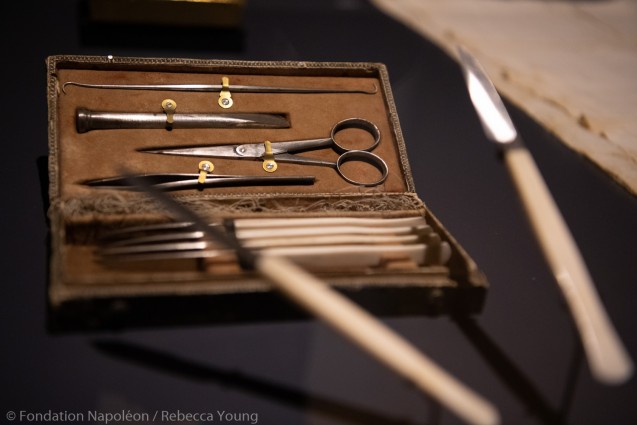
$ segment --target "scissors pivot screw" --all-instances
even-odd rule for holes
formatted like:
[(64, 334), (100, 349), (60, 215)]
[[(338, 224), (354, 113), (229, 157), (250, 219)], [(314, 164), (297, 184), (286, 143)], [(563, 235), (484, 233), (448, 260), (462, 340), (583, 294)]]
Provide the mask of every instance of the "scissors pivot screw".
[(204, 161), (206, 160), (199, 162), (199, 169), (200, 173), (199, 174), (198, 183), (202, 183), (201, 184), (205, 183), (208, 174), (213, 172), (212, 171), (214, 170), (214, 165), (209, 161)]

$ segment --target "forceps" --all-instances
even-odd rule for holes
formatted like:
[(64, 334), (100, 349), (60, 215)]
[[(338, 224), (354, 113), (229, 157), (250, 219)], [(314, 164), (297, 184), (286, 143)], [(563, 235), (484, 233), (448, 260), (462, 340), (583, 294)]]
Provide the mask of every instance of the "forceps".
[[(198, 180), (200, 174), (176, 173), (156, 173), (154, 174), (143, 174), (132, 176), (138, 179), (145, 179), (146, 183), (158, 189), (167, 191), (191, 189), (202, 189), (208, 187), (258, 186), (293, 185), (313, 185), (315, 178), (312, 176), (253, 176), (231, 175), (209, 175), (203, 183)], [(136, 189), (131, 184), (131, 176), (117, 176), (91, 180), (81, 182), (85, 185), (93, 187), (98, 187), (112, 189), (120, 188), (125, 189)]]
[[(264, 160), (263, 167), (268, 173), (276, 170), (276, 161), (306, 165), (326, 166), (334, 168), (343, 179), (351, 184), (363, 186), (376, 186), (385, 181), (388, 175), (388, 167), (384, 160), (370, 151), (376, 148), (380, 142), (380, 131), (376, 125), (369, 121), (361, 118), (350, 118), (339, 122), (333, 127), (328, 138), (312, 139), (278, 142), (255, 143), (179, 148), (143, 149), (141, 152), (161, 154), (190, 156)], [(373, 137), (372, 144), (363, 149), (348, 149), (336, 140), (337, 133), (351, 128), (363, 129)], [(375, 167), (380, 173), (380, 178), (370, 181), (364, 181), (347, 175), (343, 170), (343, 165), (348, 162), (365, 162)], [(293, 153), (330, 147), (340, 154), (336, 162), (326, 161), (319, 159), (297, 155)]]

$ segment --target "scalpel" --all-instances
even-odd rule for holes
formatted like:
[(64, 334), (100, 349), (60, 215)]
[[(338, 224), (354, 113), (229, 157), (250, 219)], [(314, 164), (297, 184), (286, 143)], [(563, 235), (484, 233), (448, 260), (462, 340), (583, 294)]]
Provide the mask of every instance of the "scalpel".
[(633, 364), (607, 314), (595, 289), (594, 284), (575, 242), (530, 153), (525, 147), (510, 118), (503, 103), (488, 76), (476, 59), (460, 47), (459, 54), (470, 96), (488, 138), (497, 143), (502, 149), (505, 162), (516, 186), (549, 265), (570, 309), (581, 338), (593, 376), (601, 382), (608, 384), (619, 384), (628, 380), (633, 372)]

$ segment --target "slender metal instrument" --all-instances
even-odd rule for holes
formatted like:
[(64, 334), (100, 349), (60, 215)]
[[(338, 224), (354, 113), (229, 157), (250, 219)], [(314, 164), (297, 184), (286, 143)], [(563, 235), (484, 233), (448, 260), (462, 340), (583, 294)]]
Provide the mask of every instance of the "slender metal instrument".
[[(267, 242), (276, 239), (280, 239), (290, 244), (295, 243), (295, 239), (315, 239), (317, 243), (324, 239), (330, 240), (334, 237), (348, 236), (351, 240), (345, 238), (344, 243), (353, 243), (352, 240), (360, 240), (364, 243), (379, 243), (386, 240), (401, 243), (416, 242), (421, 232), (431, 232), (431, 227), (426, 225), (418, 226), (379, 227), (335, 225), (333, 226), (310, 227), (298, 226), (271, 228), (264, 227), (244, 229), (235, 229), (235, 233), (241, 241), (260, 241)], [(173, 228), (173, 231), (163, 226), (163, 230), (152, 234), (122, 238), (121, 236), (127, 234), (120, 232), (117, 240), (107, 241), (108, 246), (142, 246), (149, 243), (161, 243), (179, 241), (199, 240), (204, 237), (203, 232), (187, 228)]]
[[(141, 174), (135, 177), (144, 178), (147, 184), (151, 184), (159, 189), (167, 191), (193, 189), (201, 189), (213, 187), (254, 186), (308, 185), (313, 184), (316, 178), (312, 176), (259, 176), (237, 175), (208, 175), (203, 182), (200, 179), (201, 175), (192, 173), (150, 173), (146, 174)], [(118, 176), (85, 181), (81, 183), (88, 186), (109, 189), (120, 189), (137, 190), (136, 186), (131, 184), (130, 176), (123, 176)]]
[(204, 128), (289, 128), (290, 124), (287, 118), (282, 114), (259, 113), (176, 113), (171, 116), (170, 121), (165, 113), (110, 112), (89, 110), (85, 108), (78, 108), (76, 112), (76, 128), (79, 133), (85, 133), (92, 130), (121, 129), (181, 129)]
[[(360, 217), (346, 217), (340, 216), (330, 217), (295, 217), (273, 218), (245, 218), (233, 220), (233, 226), (237, 231), (261, 229), (267, 228), (275, 230), (293, 227), (314, 228), (323, 228), (327, 226), (347, 226), (384, 228), (409, 227), (423, 227), (428, 225), (423, 216), (415, 216), (392, 218)], [(193, 223), (187, 222), (167, 222), (126, 227), (111, 230), (103, 236), (107, 240), (123, 240), (154, 232), (168, 232), (193, 231)], [(210, 223), (210, 225), (220, 225), (220, 223)]]
[(68, 86), (72, 86), (95, 89), (142, 90), (169, 91), (200, 92), (219, 92), (227, 88), (230, 92), (241, 93), (295, 93), (299, 94), (342, 93), (374, 94), (378, 92), (378, 89), (374, 83), (373, 89), (355, 89), (315, 87), (298, 87), (246, 85), (230, 85), (226, 86), (219, 84), (93, 84), (70, 81), (64, 83), (62, 89), (65, 94)]
[[(390, 256), (402, 253), (417, 263), (422, 265), (425, 259), (424, 251), (430, 247), (418, 244), (429, 243), (432, 230), (421, 217), (422, 224), (412, 225), (378, 226), (359, 224), (332, 225), (314, 226), (297, 225), (273, 227), (261, 226), (249, 228), (232, 226), (236, 237), (247, 248), (260, 250), (289, 249), (287, 256), (307, 262), (314, 268), (318, 255), (326, 259), (320, 270), (334, 269), (337, 263), (351, 261), (348, 265), (350, 269), (356, 264), (362, 264), (366, 267), (377, 267)], [(170, 230), (164, 226), (154, 231), (149, 230), (158, 226), (144, 226), (128, 232), (122, 230), (101, 236), (100, 255), (127, 261), (134, 261), (136, 256), (141, 255), (145, 258), (152, 258), (147, 254), (164, 254), (161, 258), (181, 257), (185, 254), (191, 257), (199, 256), (203, 258), (214, 257), (216, 251), (220, 251), (219, 246), (207, 242), (202, 231), (188, 227), (174, 227)], [(448, 251), (448, 245), (444, 242), (438, 245), (445, 245), (442, 250)], [(449, 255), (444, 255), (441, 263), (445, 262)], [(348, 254), (345, 259), (343, 249), (347, 249)]]
[[(416, 264), (437, 265), (446, 263), (451, 255), (450, 245), (436, 234), (423, 217), (381, 218), (337, 217), (285, 217), (265, 219), (239, 219), (231, 221), (233, 232), (244, 247), (270, 252), (274, 250), (297, 263), (302, 262), (309, 270), (325, 270), (381, 267), (389, 258), (400, 255), (410, 259)], [(224, 249), (205, 241), (205, 233), (192, 227), (192, 223), (169, 222), (115, 229), (100, 235), (99, 255), (108, 260), (129, 262), (183, 258), (214, 258), (224, 254)], [(221, 226), (223, 223), (211, 223), (210, 226)], [(324, 259), (319, 266), (318, 258)]]
[[(424, 244), (413, 243), (405, 244), (390, 243), (386, 244), (378, 242), (369, 244), (353, 242), (351, 243), (309, 243), (301, 245), (292, 244), (264, 246), (253, 241), (241, 242), (247, 248), (258, 251), (261, 255), (274, 255), (282, 257), (310, 271), (325, 272), (364, 270), (382, 266), (388, 257), (398, 257), (420, 265), (424, 264), (427, 254), (428, 247)], [(233, 252), (216, 245), (211, 244), (204, 241), (188, 241), (142, 246), (120, 247), (109, 247), (102, 249), (97, 252), (103, 260), (123, 263), (141, 261), (158, 261), (184, 259), (216, 259), (226, 257)]]
[(594, 284), (575, 242), (531, 155), (514, 126), (498, 93), (479, 62), (465, 50), (460, 47), (459, 54), (470, 96), (488, 138), (499, 144), (503, 152), (505, 162), (516, 186), (531, 223), (556, 280), (564, 295), (578, 329), (593, 376), (601, 382), (608, 384), (619, 384), (629, 379), (633, 371), (633, 364), (609, 318), (596, 291)]
[(277, 254), (262, 255), (243, 246), (231, 232), (224, 232), (219, 226), (210, 226), (198, 215), (155, 187), (147, 185), (143, 179), (132, 179), (133, 183), (163, 205), (179, 219), (191, 223), (199, 230), (203, 231), (209, 240), (223, 245), (235, 251), (242, 266), (257, 272), (293, 301), (321, 320), (382, 363), (432, 397), (468, 423), (478, 425), (496, 425), (500, 421), (498, 411), (487, 401), (450, 375), (398, 334), (342, 295), (308, 272)]
[(74, 86), (93, 89), (130, 90), (178, 91), (187, 92), (219, 92), (218, 105), (225, 109), (231, 108), (234, 103), (232, 97), (232, 93), (270, 93), (275, 94), (279, 93), (283, 94), (287, 93), (302, 94), (344, 93), (374, 94), (378, 91), (375, 83), (373, 86), (373, 90), (357, 88), (301, 87), (270, 86), (248, 85), (229, 85), (229, 77), (222, 77), (222, 84), (121, 84), (99, 84), (85, 83), (70, 81), (63, 84), (62, 90), (65, 94), (67, 86)]

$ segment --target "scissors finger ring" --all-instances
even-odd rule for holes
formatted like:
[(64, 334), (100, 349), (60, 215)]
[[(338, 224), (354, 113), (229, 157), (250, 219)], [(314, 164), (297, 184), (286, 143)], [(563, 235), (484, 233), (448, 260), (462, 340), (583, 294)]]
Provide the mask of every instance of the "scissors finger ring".
[[(330, 135), (334, 148), (337, 152), (342, 154), (352, 150), (371, 151), (376, 148), (379, 143), (381, 138), (380, 131), (375, 124), (367, 120), (360, 118), (350, 118), (341, 121), (334, 125)], [(342, 131), (351, 128), (355, 128), (363, 130), (373, 136), (374, 140), (372, 144), (366, 148), (362, 149), (349, 149), (339, 144), (336, 139), (337, 134)]]
[[(370, 152), (361, 150), (351, 150), (341, 154), (336, 163), (336, 170), (343, 179), (352, 184), (366, 187), (377, 186), (385, 181), (389, 173), (388, 167), (385, 161), (380, 157)], [(362, 181), (351, 178), (343, 171), (342, 166), (346, 163), (352, 161), (365, 162), (375, 167), (380, 173), (380, 178), (373, 181)]]

